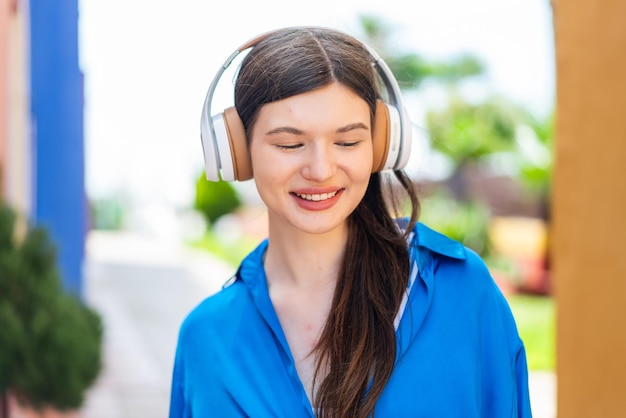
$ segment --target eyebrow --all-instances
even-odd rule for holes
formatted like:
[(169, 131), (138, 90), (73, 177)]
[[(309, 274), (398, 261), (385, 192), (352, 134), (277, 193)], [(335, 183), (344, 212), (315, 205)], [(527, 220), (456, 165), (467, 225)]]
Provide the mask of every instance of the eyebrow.
[(361, 122), (356, 122), (358, 123), (353, 123), (340, 128), (335, 132), (339, 133), (343, 133), (358, 129), (369, 130), (369, 127)]
[[(276, 134), (285, 133), (296, 135), (303, 135), (304, 133), (303, 131), (293, 127), (287, 126), (282, 126), (269, 130), (265, 135), (272, 135)], [(367, 130), (370, 128), (362, 122), (358, 122), (356, 123), (352, 123), (339, 128), (336, 131), (336, 133), (345, 133), (353, 130), (360, 129)]]
[(272, 129), (267, 132), (266, 131), (266, 135), (270, 135), (283, 133), (287, 133), (297, 135), (302, 135), (305, 133), (304, 132), (298, 129), (292, 127), (286, 126), (282, 126), (284, 127), (279, 127)]

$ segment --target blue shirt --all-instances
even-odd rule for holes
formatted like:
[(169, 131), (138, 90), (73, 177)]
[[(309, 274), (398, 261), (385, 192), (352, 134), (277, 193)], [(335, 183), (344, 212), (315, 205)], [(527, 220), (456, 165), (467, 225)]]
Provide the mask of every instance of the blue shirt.
[[(473, 251), (419, 223), (411, 234), (409, 250), (413, 267), (411, 285), (396, 327), (397, 353), (394, 370), (376, 406), (376, 417), (492, 418), (531, 417), (525, 350), (508, 305), (483, 262)], [(234, 280), (217, 293), (209, 297), (191, 312), (181, 326), (173, 374), (170, 410), (169, 418), (240, 417), (314, 417), (314, 412), (299, 378), (290, 350), (269, 296), (262, 258), (269, 242), (265, 241), (244, 259)]]

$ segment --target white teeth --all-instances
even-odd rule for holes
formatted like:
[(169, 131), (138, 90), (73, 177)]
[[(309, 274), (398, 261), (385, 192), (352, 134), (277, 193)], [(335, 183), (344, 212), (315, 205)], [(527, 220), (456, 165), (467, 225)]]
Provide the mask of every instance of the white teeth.
[(297, 196), (303, 199), (313, 201), (321, 201), (326, 200), (333, 197), (338, 193), (335, 191), (336, 192), (317, 194), (303, 194), (295, 193)]

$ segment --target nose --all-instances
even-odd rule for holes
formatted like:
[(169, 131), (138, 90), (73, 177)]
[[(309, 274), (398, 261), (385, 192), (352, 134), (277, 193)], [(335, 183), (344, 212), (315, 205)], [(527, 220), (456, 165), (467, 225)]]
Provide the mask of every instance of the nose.
[(303, 165), (302, 176), (308, 180), (322, 183), (335, 175), (337, 165), (336, 164), (335, 157), (332, 150), (332, 146), (321, 143), (317, 143), (309, 148), (310, 152), (305, 156), (306, 160)]

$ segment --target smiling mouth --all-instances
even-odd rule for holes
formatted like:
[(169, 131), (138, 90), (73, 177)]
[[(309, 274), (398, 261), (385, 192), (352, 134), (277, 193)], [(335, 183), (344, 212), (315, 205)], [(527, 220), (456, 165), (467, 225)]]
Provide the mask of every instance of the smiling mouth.
[(318, 194), (306, 194), (294, 193), (296, 196), (302, 199), (310, 201), (323, 201), (332, 198), (339, 192), (335, 191), (334, 192)]

